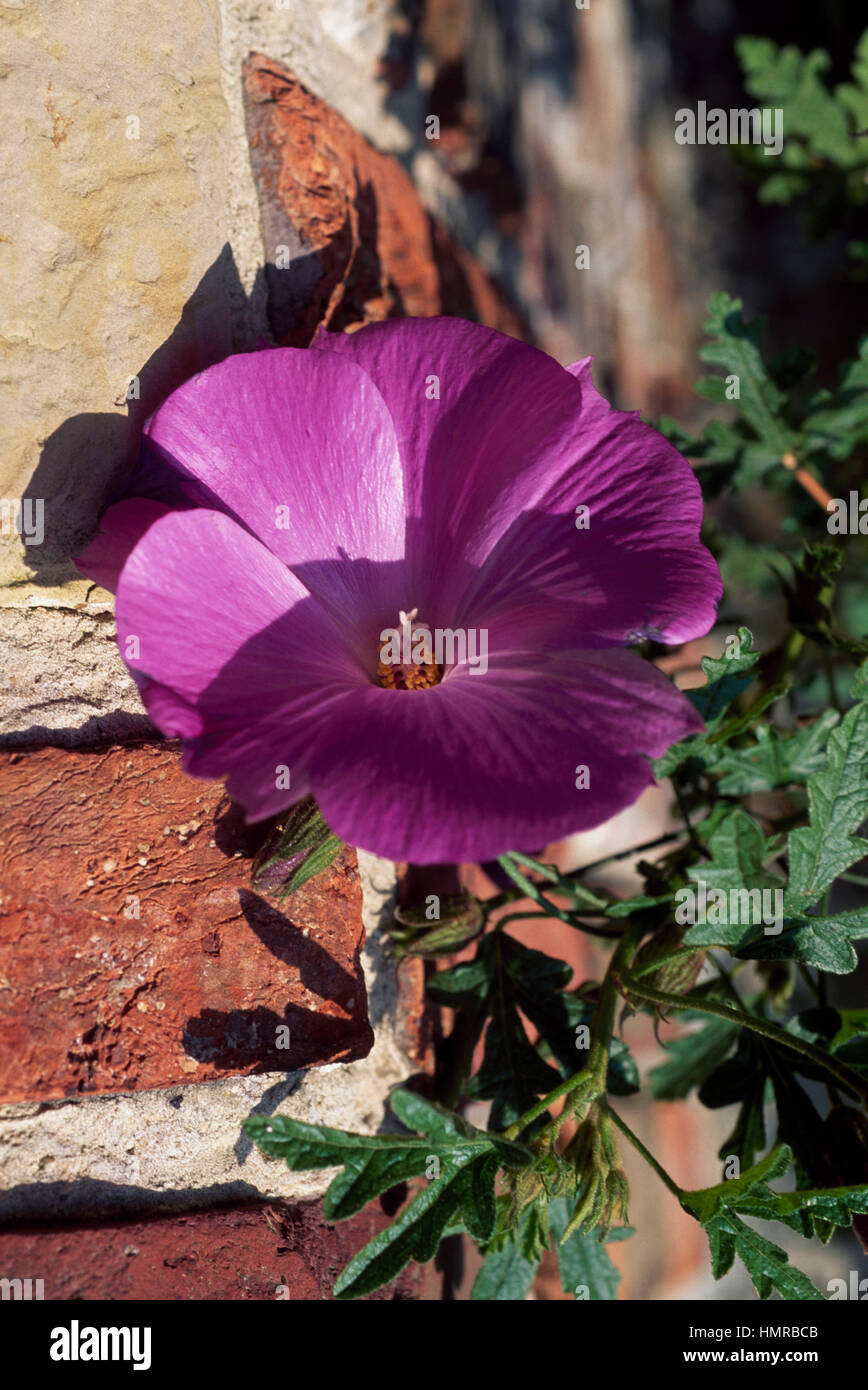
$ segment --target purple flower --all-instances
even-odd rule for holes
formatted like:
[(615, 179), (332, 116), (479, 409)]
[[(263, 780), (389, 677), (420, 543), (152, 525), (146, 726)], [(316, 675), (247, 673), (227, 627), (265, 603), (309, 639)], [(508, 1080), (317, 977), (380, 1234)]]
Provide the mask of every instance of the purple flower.
[(480, 861), (594, 826), (632, 803), (652, 780), (648, 759), (701, 726), (691, 705), (660, 672), (623, 646), (645, 632), (677, 644), (711, 627), (721, 586), (715, 562), (699, 540), (702, 496), (687, 461), (637, 414), (612, 411), (592, 385), (589, 358), (566, 369), (538, 350), (462, 319), (390, 320), (347, 336), (325, 335), (310, 349), (272, 349), (228, 358), (176, 390), (147, 424), (142, 464), (124, 499), (111, 506), (79, 567), (117, 595), (118, 642), (156, 726), (184, 740), (184, 766), (195, 777), (222, 778), (253, 821), (275, 814), (312, 792), (333, 832), (348, 842), (398, 861)]

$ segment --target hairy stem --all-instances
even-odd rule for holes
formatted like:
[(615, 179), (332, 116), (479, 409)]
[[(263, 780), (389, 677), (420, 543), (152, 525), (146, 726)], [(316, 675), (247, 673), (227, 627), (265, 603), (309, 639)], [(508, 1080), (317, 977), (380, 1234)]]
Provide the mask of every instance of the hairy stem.
[(555, 1101), (563, 1097), (568, 1099), (563, 1111), (557, 1118), (557, 1126), (565, 1119), (577, 1103), (590, 1103), (605, 1091), (609, 1054), (617, 1004), (619, 974), (631, 965), (644, 930), (641, 926), (630, 926), (623, 935), (610, 960), (594, 1016), (592, 1042), (586, 1066), (564, 1081), (531, 1107), (504, 1132), (506, 1138), (514, 1138), (538, 1117), (544, 1114)]
[(690, 994), (678, 995), (664, 992), (642, 982), (625, 971), (621, 976), (621, 992), (668, 1009), (685, 1009), (707, 1014), (745, 1027), (776, 1044), (796, 1052), (821, 1067), (862, 1100), (868, 1099), (868, 1092), (861, 1078), (843, 1063), (804, 1040), (788, 1033), (769, 1021), (740, 1009), (721, 1004), (707, 998)]
[(680, 1201), (683, 1191), (654, 1157), (638, 1137), (620, 1116), (606, 1101), (601, 1101), (600, 1104), (618, 1128), (654, 1171), (664, 1184)]
[[(624, 935), (623, 930), (593, 926), (549, 902), (538, 886), (523, 874), (505, 855), (498, 860), (503, 870), (508, 873), (522, 893), (540, 906), (547, 915), (555, 917), (575, 929), (583, 931), (591, 935), (608, 939), (619, 939)], [(551, 889), (557, 892), (557, 885), (553, 884)]]

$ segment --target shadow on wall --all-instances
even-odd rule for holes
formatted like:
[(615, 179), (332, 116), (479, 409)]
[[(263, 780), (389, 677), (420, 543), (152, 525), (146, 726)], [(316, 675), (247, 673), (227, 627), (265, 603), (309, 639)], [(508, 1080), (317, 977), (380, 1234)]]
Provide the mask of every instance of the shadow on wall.
[[(67, 1181), (23, 1184), (9, 1189), (0, 1196), (0, 1222), (21, 1222), (16, 1230), (37, 1232), (43, 1229), (42, 1222), (49, 1221), (54, 1229), (65, 1219), (88, 1217), (135, 1215), (141, 1220), (143, 1214), (189, 1210), (193, 1208), (262, 1199), (259, 1189), (243, 1179), (201, 1187), (154, 1189), (143, 1186), (121, 1184), (96, 1178), (77, 1178)], [(167, 1093), (167, 1105), (175, 1098)]]
[(127, 416), (114, 413), (85, 413), (70, 417), (47, 437), (24, 498), (44, 502), (44, 542), (24, 548), (35, 583), (54, 584), (78, 575), (71, 563), (95, 532), (98, 515), (127, 476), (137, 458), (142, 425), (167, 396), (193, 374), (219, 362), (251, 337), (257, 306), (264, 300), (264, 272), (260, 270), (249, 298), (241, 284), (231, 247), (227, 243), (188, 299), (172, 333), (127, 382), (126, 395), (116, 399), (117, 406), (127, 405)]
[[(48, 436), (25, 493), (24, 502), (44, 502), (44, 539), (40, 545), (22, 546), (35, 584), (54, 585), (79, 576), (71, 562), (95, 534), (99, 515), (127, 479), (138, 458), (142, 426), (170, 394), (193, 375), (225, 359), (231, 353), (269, 345), (307, 346), (323, 322), (334, 332), (366, 322), (369, 297), (388, 285), (388, 317), (402, 316), (401, 296), (395, 284), (385, 278), (380, 256), (376, 203), (369, 188), (359, 187), (356, 205), (366, 228), (364, 254), (352, 254), (348, 243), (337, 256), (294, 246), (291, 263), (284, 267), (269, 262), (259, 269), (249, 296), (244, 291), (230, 245), (226, 244), (185, 305), (176, 328), (130, 380), (126, 417), (115, 413), (86, 413), (72, 416)], [(435, 223), (431, 222), (431, 253), (437, 272), (438, 293), (431, 310), (479, 321), (479, 308), (459, 254)]]
[[(361, 321), (368, 287), (381, 282), (375, 212), (371, 235), (365, 256), (327, 266), (325, 257), (299, 248), (286, 267), (270, 263), (259, 268), (249, 297), (241, 283), (231, 246), (227, 243), (187, 301), (175, 329), (131, 379), (126, 393), (127, 417), (114, 413), (86, 413), (72, 416), (47, 437), (23, 500), (44, 503), (44, 539), (40, 545), (21, 546), (36, 584), (54, 585), (79, 576), (71, 562), (94, 535), (99, 515), (128, 477), (138, 457), (142, 426), (170, 394), (192, 376), (236, 352), (273, 344), (307, 346), (321, 321), (311, 321), (310, 305), (342, 283), (342, 293), (329, 318), (332, 331)], [(365, 189), (358, 190), (360, 203), (366, 202)], [(445, 286), (447, 268), (440, 267)]]

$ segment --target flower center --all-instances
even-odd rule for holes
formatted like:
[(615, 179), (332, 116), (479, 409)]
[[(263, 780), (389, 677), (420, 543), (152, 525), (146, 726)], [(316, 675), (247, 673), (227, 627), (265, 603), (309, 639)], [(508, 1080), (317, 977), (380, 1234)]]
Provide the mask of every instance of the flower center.
[(377, 679), (380, 687), (399, 690), (417, 690), (429, 688), (439, 683), (442, 677), (441, 669), (434, 659), (431, 631), (424, 623), (414, 623), (418, 610), (414, 607), (409, 613), (399, 612), (399, 628), (384, 629), (380, 634)]

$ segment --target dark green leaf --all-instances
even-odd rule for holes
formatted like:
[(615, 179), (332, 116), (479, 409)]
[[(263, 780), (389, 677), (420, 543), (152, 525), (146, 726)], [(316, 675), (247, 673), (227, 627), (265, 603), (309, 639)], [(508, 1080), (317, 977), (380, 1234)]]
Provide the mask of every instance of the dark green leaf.
[(254, 863), (252, 877), (253, 887), (260, 891), (272, 893), (281, 899), (295, 891), (304, 883), (329, 866), (343, 847), (343, 842), (331, 832), (312, 797), (307, 797), (287, 811), (282, 825), (267, 842)]
[(746, 959), (793, 959), (801, 963), (830, 973), (847, 974), (856, 968), (859, 960), (851, 941), (868, 938), (868, 906), (827, 916), (821, 915), (784, 917), (782, 933), (775, 935), (764, 935), (738, 948), (736, 954)]
[(361, 1297), (390, 1282), (411, 1259), (423, 1264), (433, 1258), (443, 1237), (443, 1233), (460, 1207), (468, 1189), (465, 1170), (473, 1160), (471, 1155), (456, 1161), (442, 1160), (441, 1177), (420, 1192), (399, 1214), (390, 1226), (376, 1236), (349, 1262), (334, 1285), (335, 1296), (344, 1299)]
[(730, 1269), (736, 1254), (747, 1268), (759, 1297), (766, 1299), (776, 1288), (785, 1299), (802, 1300), (824, 1298), (805, 1274), (790, 1265), (785, 1252), (743, 1222), (739, 1214), (761, 1215), (757, 1207), (773, 1208), (778, 1197), (767, 1184), (784, 1175), (792, 1165), (792, 1153), (783, 1145), (774, 1149), (760, 1162), (741, 1174), (714, 1187), (682, 1193), (682, 1205), (696, 1217), (706, 1229), (709, 1240), (714, 1277), (719, 1279)]
[(710, 740), (720, 728), (731, 706), (753, 681), (756, 675), (755, 668), (761, 655), (753, 649), (753, 636), (748, 628), (740, 627), (736, 635), (737, 641), (730, 645), (731, 655), (718, 658), (704, 657), (701, 664), (706, 677), (706, 684), (700, 688), (688, 691), (687, 695), (705, 722), (706, 731), (674, 744), (664, 755), (652, 762), (653, 773), (658, 779), (668, 776), (690, 757), (701, 757)]
[(569, 1223), (571, 1212), (569, 1201), (562, 1196), (549, 1202), (549, 1220), (557, 1257), (562, 1289), (578, 1297), (592, 1301), (611, 1301), (616, 1299), (621, 1276), (605, 1249), (595, 1236), (576, 1231), (564, 1241), (563, 1236)]
[[(667, 1060), (650, 1071), (652, 1094), (659, 1099), (678, 1099), (686, 1097), (694, 1087), (698, 1087), (719, 1064), (734, 1045), (740, 1027), (735, 1021), (731, 1023), (713, 1017), (698, 1031), (688, 1033), (667, 1045)], [(681, 1019), (704, 1018), (704, 1016), (684, 1012)]]

